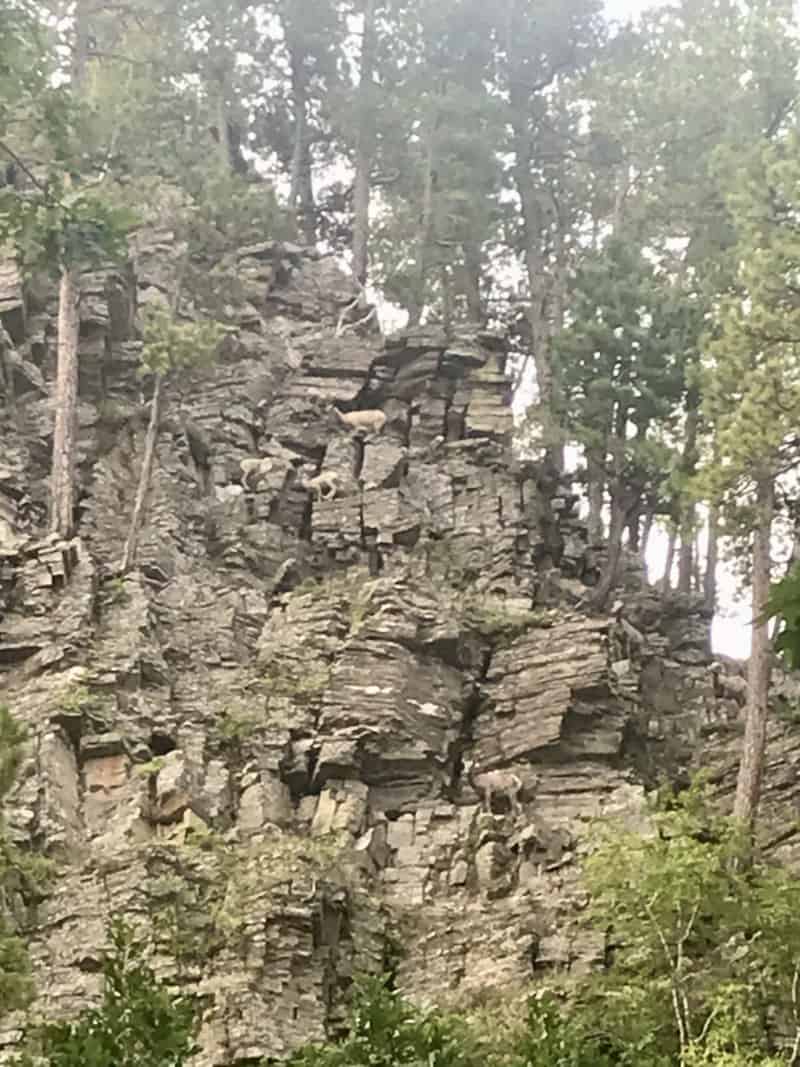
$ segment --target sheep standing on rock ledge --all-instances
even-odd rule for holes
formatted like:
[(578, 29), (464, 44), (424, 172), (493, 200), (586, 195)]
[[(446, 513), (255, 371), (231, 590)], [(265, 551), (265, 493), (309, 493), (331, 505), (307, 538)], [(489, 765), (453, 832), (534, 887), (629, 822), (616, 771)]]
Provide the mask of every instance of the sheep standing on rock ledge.
[(313, 478), (302, 481), (302, 486), (313, 494), (316, 499), (329, 500), (336, 498), (339, 487), (338, 475), (334, 472), (329, 473), (321, 473)]
[(517, 775), (509, 771), (497, 770), (478, 773), (474, 762), (469, 762), (464, 765), (467, 779), (474, 790), (482, 797), (485, 809), (488, 813), (492, 814), (492, 799), (494, 795), (501, 795), (507, 797), (510, 803), (512, 814), (517, 815), (522, 811), (519, 796), (522, 786), (522, 781)]
[(257, 490), (262, 482), (267, 476), (273, 468), (273, 461), (268, 457), (262, 457), (258, 458), (245, 458), (240, 461), (240, 468), (242, 476), (242, 483), (245, 488), (251, 490)]
[(334, 406), (333, 410), (342, 424), (349, 429), (358, 431), (362, 430), (376, 434), (380, 432), (386, 424), (387, 418), (384, 412), (380, 409), (368, 410), (360, 410), (344, 413)]

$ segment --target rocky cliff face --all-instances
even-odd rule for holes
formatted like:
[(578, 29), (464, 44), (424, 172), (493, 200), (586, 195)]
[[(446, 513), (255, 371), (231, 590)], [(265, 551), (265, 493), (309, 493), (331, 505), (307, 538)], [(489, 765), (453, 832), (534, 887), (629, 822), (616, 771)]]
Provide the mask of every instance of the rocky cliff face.
[[(135, 308), (169, 289), (170, 234), (142, 240), (131, 273), (88, 277), (81, 324), (79, 535), (69, 544), (43, 536), (52, 413), (54, 321), (48, 301), (24, 296), (11, 269), (0, 275), (4, 403), (0, 413), (0, 695), (32, 729), (28, 762), (5, 815), (14, 838), (46, 852), (61, 864), (55, 891), (30, 915), (30, 942), (41, 993), (34, 1010), (50, 1016), (75, 1012), (96, 994), (105, 920), (116, 911), (148, 931), (157, 970), (202, 998), (202, 1067), (250, 1063), (262, 1055), (279, 1056), (335, 1025), (353, 972), (394, 968), (399, 982), (420, 998), (461, 999), (602, 963), (605, 945), (581, 927), (580, 858), (589, 821), (606, 813), (642, 821), (644, 787), (712, 760), (723, 797), (734, 781), (740, 695), (733, 667), (711, 668), (707, 623), (696, 604), (660, 598), (631, 563), (612, 616), (590, 617), (580, 603), (602, 560), (602, 546), (588, 545), (572, 493), (535, 465), (513, 460), (503, 338), (480, 331), (448, 338), (431, 328), (384, 339), (349, 308), (354, 294), (332, 261), (288, 245), (243, 248), (228, 266), (235, 285), (227, 313), (232, 325), (215, 368), (170, 390), (136, 571), (124, 579), (115, 576), (136, 489), (146, 421), (137, 370)], [(766, 824), (771, 839), (793, 859), (796, 744), (791, 724), (776, 718)], [(487, 811), (464, 769), (470, 763), (519, 778), (518, 807), (500, 787)], [(379, 433), (351, 431), (334, 414), (340, 410), (383, 409), (388, 421)], [(0, 1063), (18, 1041), (22, 1019), (12, 1017), (0, 1033)]]

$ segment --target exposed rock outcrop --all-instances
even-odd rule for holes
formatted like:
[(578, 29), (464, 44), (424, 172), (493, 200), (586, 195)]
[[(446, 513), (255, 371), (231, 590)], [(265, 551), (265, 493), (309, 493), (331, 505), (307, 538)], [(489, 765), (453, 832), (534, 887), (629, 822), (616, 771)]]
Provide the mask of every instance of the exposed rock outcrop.
[[(711, 663), (707, 622), (696, 604), (649, 593), (631, 560), (621, 602), (610, 617), (589, 617), (580, 606), (602, 563), (587, 542), (570, 486), (548, 483), (536, 464), (513, 460), (504, 338), (478, 329), (448, 339), (434, 327), (388, 337), (336, 329), (354, 293), (333, 262), (291, 245), (264, 244), (241, 250), (231, 261), (239, 297), (226, 310), (229, 329), (216, 366), (167, 396), (136, 572), (115, 577), (137, 484), (146, 422), (138, 377), (135, 308), (169, 289), (169, 234), (140, 240), (133, 272), (88, 279), (81, 326), (80, 491), (78, 537), (68, 544), (42, 535), (48, 470), (54, 341), (51, 318), (29, 307), (14, 272), (0, 272), (0, 319), (7, 334), (0, 476), (0, 682), (3, 698), (31, 728), (28, 762), (5, 815), (14, 837), (54, 856), (62, 866), (55, 891), (41, 905), (29, 935), (41, 993), (34, 1010), (53, 1017), (73, 1012), (96, 994), (104, 919), (115, 910), (148, 928), (157, 970), (203, 997), (202, 1067), (280, 1056), (334, 1024), (353, 972), (384, 968), (398, 942), (397, 977), (419, 997), (464, 997), (494, 986), (522, 984), (553, 968), (579, 972), (603, 960), (605, 945), (581, 927), (580, 861), (590, 820), (613, 812), (640, 823), (645, 786), (686, 774), (712, 751), (722, 794), (732, 783), (740, 704)], [(767, 798), (768, 824), (789, 856), (797, 838), (785, 815), (796, 801), (794, 732), (780, 720), (771, 742), (782, 769)], [(497, 798), (485, 812), (463, 773), (464, 759), (515, 774), (521, 782), (519, 813)], [(351, 432), (333, 412), (381, 409), (387, 418), (379, 433)], [(19, 1016), (0, 1031), (0, 1063), (19, 1037)], [(315, 492), (321, 478), (334, 480), (336, 492)]]

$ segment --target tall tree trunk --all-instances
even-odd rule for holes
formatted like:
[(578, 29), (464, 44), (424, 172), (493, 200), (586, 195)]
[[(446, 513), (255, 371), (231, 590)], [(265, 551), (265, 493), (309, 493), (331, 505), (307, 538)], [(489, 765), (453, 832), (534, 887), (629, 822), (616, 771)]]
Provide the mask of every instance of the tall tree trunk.
[[(517, 75), (512, 57), (509, 74), (509, 92), (511, 108), (512, 148), (515, 157), (513, 172), (521, 209), (523, 236), (523, 257), (529, 286), (529, 302), (527, 316), (531, 337), (531, 346), (537, 381), (538, 397), (550, 461), (560, 473), (564, 471), (564, 448), (560, 414), (557, 408), (556, 377), (552, 354), (550, 326), (547, 321), (547, 278), (546, 265), (541, 246), (541, 236), (544, 225), (541, 201), (536, 185), (528, 120), (530, 102), (524, 79)], [(508, 46), (513, 57), (515, 46), (510, 40)]]
[(699, 594), (703, 591), (703, 577), (701, 561), (701, 541), (699, 530), (695, 538), (694, 553), (694, 560), (692, 576), (692, 591)]
[(229, 133), (228, 95), (227, 90), (228, 79), (224, 67), (222, 57), (218, 56), (212, 67), (212, 72), (209, 77), (211, 98), (216, 97), (216, 117), (217, 135), (216, 140), (220, 162), (225, 173), (231, 169), (232, 160), (230, 148)]
[(771, 654), (768, 620), (761, 618), (769, 596), (771, 535), (774, 510), (774, 481), (770, 474), (762, 474), (757, 484), (756, 505), (757, 511), (752, 553), (752, 642), (747, 675), (748, 691), (745, 726), (733, 813), (751, 836), (761, 794), (765, 757)]
[(129, 532), (125, 543), (122, 560), (122, 574), (129, 573), (135, 562), (139, 536), (142, 526), (147, 496), (151, 481), (158, 435), (161, 408), (162, 378), (161, 374), (156, 374), (153, 393), (150, 404), (150, 417), (146, 435), (144, 452), (135, 501), (130, 523)]
[(313, 245), (316, 235), (315, 206), (311, 173), (311, 154), (307, 127), (308, 89), (303, 55), (299, 47), (290, 47), (291, 84), (294, 115), (294, 140), (290, 174), (290, 210), (296, 214), (299, 230), (306, 242)]
[[(75, 459), (77, 432), (78, 358), (81, 289), (80, 270), (76, 264), (64, 263), (61, 269), (57, 334), (57, 366), (51, 480), (50, 530), (65, 538), (71, 537), (74, 527), (75, 485)], [(72, 92), (78, 98), (86, 79), (90, 37), (87, 0), (78, 0), (74, 14), (72, 69)]]
[(712, 504), (709, 509), (708, 524), (708, 537), (706, 557), (706, 565), (703, 584), (704, 609), (711, 614), (715, 613), (717, 598), (717, 574), (719, 527), (718, 509), (716, 505)]
[(641, 509), (640, 505), (636, 505), (633, 509), (627, 523), (628, 537), (628, 547), (631, 552), (638, 555), (640, 551), (641, 537)]
[(353, 222), (352, 268), (354, 280), (361, 286), (366, 285), (368, 270), (370, 184), (374, 136), (374, 111), (371, 98), (373, 89), (375, 12), (375, 0), (365, 0), (363, 30), (358, 93), (358, 126), (356, 131)]
[(225, 172), (230, 172), (244, 176), (248, 172), (247, 162), (242, 152), (242, 145), (241, 128), (231, 117), (228, 102), (228, 92), (229, 78), (223, 74), (217, 79), (217, 119), (218, 135), (217, 139), (220, 161)]
[(588, 536), (589, 544), (594, 545), (602, 543), (604, 536), (603, 514), (605, 483), (605, 451), (593, 448), (586, 448), (587, 490), (589, 508), (588, 521)]
[(51, 531), (67, 539), (72, 534), (74, 522), (74, 497), (75, 459), (77, 428), (78, 362), (80, 283), (78, 271), (65, 266), (62, 270), (59, 291), (59, 304), (57, 334), (57, 365), (51, 487)]
[(428, 133), (425, 160), (425, 170), (423, 176), (422, 200), (420, 220), (416, 241), (416, 259), (413, 288), (409, 308), (409, 325), (416, 326), (420, 322), (425, 300), (425, 285), (428, 269), (429, 252), (432, 239), (435, 183), (435, 142), (438, 123), (438, 107), (437, 114), (432, 116)]
[[(682, 504), (680, 535), (680, 548), (678, 570), (678, 590), (682, 593), (690, 594), (692, 581), (696, 509), (693, 501), (685, 499)], [(697, 440), (699, 413), (699, 393), (691, 388), (687, 395), (687, 414), (685, 430), (685, 440), (681, 465), (684, 478), (690, 478), (695, 474), (697, 462)]]
[[(638, 493), (628, 513), (627, 519), (628, 541), (628, 547), (631, 552), (638, 555), (640, 548), (640, 532), (642, 513), (642, 494)], [(641, 447), (646, 442), (649, 420), (637, 421), (636, 428), (635, 443)], [(618, 436), (621, 440), (625, 440), (626, 424), (623, 420), (617, 427)]]
[(690, 527), (688, 529), (688, 522), (685, 517), (682, 523), (680, 546), (678, 554), (678, 579), (677, 588), (679, 592), (687, 594), (691, 592), (691, 583), (694, 560), (694, 537)]
[(666, 553), (664, 570), (660, 585), (663, 592), (671, 590), (671, 583), (677, 540), (677, 532), (673, 527), (668, 534), (667, 550)]
[(652, 504), (650, 504), (645, 511), (642, 528), (639, 549), (639, 553), (642, 564), (646, 567), (646, 559), (655, 516)]
[(453, 317), (452, 284), (450, 270), (448, 264), (442, 264), (440, 270), (440, 283), (442, 291), (442, 316), (444, 331), (447, 337), (451, 336)]
[(466, 300), (468, 319), (471, 324), (482, 324), (484, 320), (484, 314), (480, 291), (481, 271), (481, 247), (479, 241), (467, 240), (463, 244), (464, 263), (463, 267), (464, 293)]

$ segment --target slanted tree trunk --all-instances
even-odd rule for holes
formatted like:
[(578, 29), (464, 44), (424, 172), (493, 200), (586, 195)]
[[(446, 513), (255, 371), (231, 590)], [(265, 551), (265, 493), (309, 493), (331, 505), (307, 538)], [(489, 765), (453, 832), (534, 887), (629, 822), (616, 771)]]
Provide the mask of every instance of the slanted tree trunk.
[(605, 456), (603, 450), (586, 448), (587, 492), (589, 508), (588, 521), (588, 538), (590, 546), (602, 543), (604, 535), (603, 512), (605, 484)]
[(128, 534), (124, 547), (121, 568), (122, 574), (128, 573), (135, 563), (139, 537), (143, 523), (146, 501), (151, 482), (160, 420), (162, 388), (162, 374), (156, 374), (153, 393), (150, 404), (150, 415), (146, 435), (144, 452), (135, 501)]
[[(678, 590), (682, 593), (690, 594), (692, 582), (696, 509), (693, 501), (688, 497), (682, 503), (680, 534), (680, 548), (678, 568)], [(687, 414), (685, 430), (685, 440), (681, 466), (684, 478), (690, 478), (695, 474), (697, 463), (697, 442), (700, 394), (694, 389), (689, 389), (687, 396)]]
[(74, 521), (74, 491), (77, 426), (78, 360), (80, 285), (79, 272), (74, 268), (65, 267), (62, 271), (59, 290), (59, 304), (57, 334), (57, 364), (51, 486), (51, 501), (50, 530), (65, 538), (72, 536)]
[(708, 524), (708, 535), (705, 572), (703, 580), (703, 597), (705, 610), (711, 614), (715, 613), (717, 598), (717, 574), (719, 527), (718, 509), (716, 505), (712, 504), (709, 509)]
[(612, 488), (611, 499), (611, 512), (608, 539), (608, 552), (603, 570), (597, 585), (592, 593), (591, 602), (594, 608), (601, 610), (605, 608), (612, 590), (616, 587), (622, 550), (622, 539), (632, 511), (638, 505), (639, 495), (617, 485)]
[(761, 794), (765, 757), (771, 654), (768, 620), (762, 617), (769, 596), (771, 567), (770, 562), (771, 536), (774, 511), (774, 481), (770, 474), (762, 473), (757, 484), (756, 499), (756, 525), (753, 538), (752, 561), (752, 642), (747, 674), (748, 692), (745, 714), (745, 729), (733, 813), (751, 836)]
[(372, 163), (374, 132), (373, 128), (374, 118), (371, 96), (373, 89), (375, 13), (375, 0), (365, 0), (358, 98), (358, 127), (356, 133), (354, 189), (353, 194), (353, 230), (352, 263), (353, 277), (358, 285), (365, 286), (368, 274), (369, 213), (370, 199), (370, 175)]

